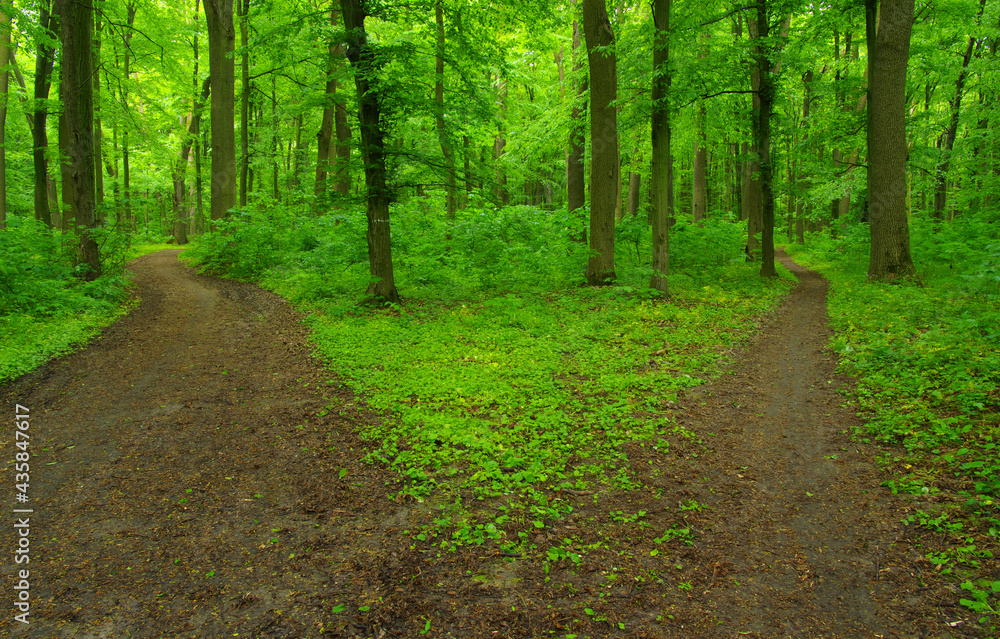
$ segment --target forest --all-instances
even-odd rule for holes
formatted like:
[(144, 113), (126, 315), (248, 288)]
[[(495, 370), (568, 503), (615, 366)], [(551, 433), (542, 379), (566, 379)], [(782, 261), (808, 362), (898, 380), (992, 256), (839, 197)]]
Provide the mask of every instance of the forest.
[[(180, 260), (207, 275), (258, 284), (286, 299), (303, 315), (312, 351), (371, 414), (356, 421), (365, 463), (384, 469), (396, 503), (433, 504), (426, 520), (401, 532), (411, 550), (439, 555), (488, 545), (507, 557), (538, 556), (544, 567), (572, 572), (603, 551), (569, 535), (547, 547), (537, 539), (580, 515), (560, 495), (616, 494), (602, 519), (641, 531), (648, 510), (627, 511), (628, 496), (652, 489), (628, 452), (641, 444), (684, 467), (714, 453), (712, 434), (682, 424), (679, 405), (694, 406), (699, 389), (735, 369), (756, 338), (782, 328), (772, 318), (809, 268), (830, 283), (824, 302), (831, 333), (818, 348), (846, 381), (837, 399), (855, 421), (841, 432), (877, 470), (872, 490), (888, 494), (928, 573), (945, 581), (968, 636), (996, 636), (1000, 624), (1000, 573), (992, 559), (1000, 541), (1000, 2), (996, 0), (778, 0), (735, 1), (635, 0), (332, 0), (92, 0), (3, 0), (0, 31), (0, 383), (13, 385), (52, 360), (76, 352), (143, 303), (126, 265), (163, 250), (184, 249)], [(706, 497), (681, 493), (679, 516), (645, 554), (656, 558), (661, 544), (694, 545)], [(592, 605), (554, 622), (557, 629), (624, 634), (635, 622)], [(366, 628), (391, 627), (389, 610)], [(332, 400), (314, 418), (340, 411)]]

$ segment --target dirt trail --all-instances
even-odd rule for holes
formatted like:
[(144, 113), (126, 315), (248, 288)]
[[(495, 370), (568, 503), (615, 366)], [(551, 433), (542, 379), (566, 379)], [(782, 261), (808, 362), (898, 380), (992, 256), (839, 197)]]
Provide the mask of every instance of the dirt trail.
[[(355, 435), (355, 424), (376, 419), (311, 356), (306, 331), (284, 301), (254, 286), (197, 276), (169, 250), (139, 259), (131, 267), (142, 304), (90, 346), (0, 389), (4, 405), (25, 404), (32, 414), (32, 622), (29, 627), (0, 616), (0, 637), (562, 637), (932, 637), (983, 636), (969, 618), (953, 607), (954, 588), (933, 573), (898, 522), (907, 504), (887, 497), (872, 462), (876, 450), (852, 443), (845, 432), (856, 419), (842, 398), (827, 341), (824, 280), (789, 263), (802, 282), (729, 374), (682, 397), (677, 420), (703, 440), (704, 450), (679, 441), (667, 451), (644, 442), (626, 446), (629, 461), (651, 490), (581, 496), (553, 495), (552, 500), (572, 500), (575, 512), (555, 529), (540, 531), (522, 522), (537, 546), (520, 557), (505, 556), (489, 545), (443, 554), (402, 534), (440, 514), (433, 504), (395, 503), (398, 479), (384, 468), (361, 461), (368, 446)], [(581, 564), (547, 561), (545, 551), (567, 538), (586, 553)], [(692, 532), (693, 545), (652, 542), (665, 529), (685, 526)], [(609, 511), (648, 512), (641, 522), (612, 522)], [(5, 461), (3, 485), (13, 485), (13, 465)], [(4, 562), (5, 583), (13, 584), (15, 565)], [(9, 430), (0, 434), (3, 449), (13, 449)], [(9, 526), (0, 543), (13, 548)]]

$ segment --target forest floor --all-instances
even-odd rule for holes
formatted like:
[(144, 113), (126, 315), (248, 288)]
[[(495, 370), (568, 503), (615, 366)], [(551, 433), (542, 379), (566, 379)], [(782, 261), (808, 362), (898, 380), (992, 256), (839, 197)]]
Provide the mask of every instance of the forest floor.
[[(701, 445), (680, 441), (666, 449), (647, 443), (629, 444), (626, 452), (643, 489), (551, 495), (572, 502), (575, 510), (554, 529), (537, 530), (523, 522), (542, 548), (557, 537), (583, 556), (503, 553), (489, 543), (436, 554), (407, 534), (436, 516), (436, 504), (394, 501), (398, 479), (389, 469), (361, 461), (369, 447), (356, 426), (377, 419), (313, 354), (306, 327), (283, 300), (253, 285), (200, 276), (177, 260), (178, 251), (164, 251), (138, 259), (130, 266), (141, 304), (94, 343), (0, 388), (4, 406), (27, 406), (31, 415), (30, 625), (13, 621), (13, 607), (0, 619), (0, 636), (41, 638), (278, 637), (968, 637), (988, 634), (958, 602), (959, 589), (924, 558), (939, 542), (926, 530), (900, 525), (913, 502), (887, 494), (875, 457), (885, 451), (850, 439), (857, 418), (841, 393), (851, 382), (837, 375), (834, 354), (827, 350), (826, 281), (786, 260), (800, 282), (724, 376), (681, 396), (674, 415)], [(23, 567), (7, 560), (2, 567), (8, 594)], [(15, 484), (12, 455), (4, 454), (3, 486)], [(15, 448), (12, 428), (0, 432), (3, 450)], [(9, 525), (1, 537), (5, 554), (15, 547)]]

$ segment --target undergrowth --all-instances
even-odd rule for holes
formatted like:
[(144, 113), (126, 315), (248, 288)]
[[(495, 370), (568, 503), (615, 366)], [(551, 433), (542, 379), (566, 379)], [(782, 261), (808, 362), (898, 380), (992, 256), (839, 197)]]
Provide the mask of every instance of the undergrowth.
[(31, 217), (8, 215), (7, 230), (0, 232), (0, 384), (30, 371), (52, 358), (70, 351), (83, 344), (130, 308), (126, 293), (128, 282), (123, 273), (124, 263), (133, 257), (159, 249), (155, 247), (132, 246), (130, 236), (111, 229), (97, 229), (95, 235), (101, 250), (103, 276), (91, 282), (81, 279), (81, 268), (74, 266), (77, 240), (74, 234), (45, 229)]
[(986, 569), (1000, 535), (1000, 456), (996, 447), (1000, 438), (1000, 229), (987, 218), (972, 216), (937, 226), (918, 218), (912, 221), (912, 252), (919, 276), (912, 281), (894, 285), (867, 282), (868, 225), (850, 226), (836, 238), (821, 233), (810, 238), (808, 247), (788, 247), (800, 261), (821, 271), (832, 283), (828, 304), (836, 334), (832, 346), (840, 354), (842, 366), (858, 379), (856, 400), (867, 421), (865, 436), (900, 447), (903, 452), (887, 455), (883, 461), (894, 476), (885, 483), (896, 493), (912, 493), (917, 501), (916, 512), (906, 523), (949, 535), (955, 550), (949, 556), (932, 558), (963, 579), (964, 604), (974, 610), (995, 615), (1000, 574)]
[(672, 300), (645, 288), (650, 276), (648, 227), (638, 219), (618, 224), (617, 287), (582, 287), (587, 248), (568, 239), (574, 223), (563, 211), (549, 212), (526, 206), (460, 212), (451, 224), (432, 200), (418, 200), (392, 210), (395, 278), (405, 303), (380, 310), (358, 305), (368, 277), (364, 213), (358, 209), (327, 217), (304, 217), (279, 208), (241, 213), (192, 252), (203, 265), (218, 272), (262, 282), (307, 309), (317, 349), (367, 402), (386, 417), (381, 423), (359, 425), (376, 446), (370, 457), (390, 465), (403, 478), (396, 497), (458, 505), (458, 511), (417, 536), (421, 541), (439, 537), (442, 547), (500, 539), (498, 526), (513, 516), (541, 523), (561, 517), (569, 509), (550, 500), (549, 490), (636, 489), (621, 446), (680, 432), (668, 409), (679, 391), (713, 377), (734, 346), (753, 332), (755, 319), (775, 305), (786, 290), (785, 282), (762, 280), (742, 258), (743, 225), (710, 220), (703, 228), (681, 223), (674, 227)]

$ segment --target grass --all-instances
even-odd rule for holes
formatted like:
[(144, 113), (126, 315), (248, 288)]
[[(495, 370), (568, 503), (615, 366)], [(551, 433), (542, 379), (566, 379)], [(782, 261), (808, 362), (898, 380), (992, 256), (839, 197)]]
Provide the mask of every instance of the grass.
[(397, 499), (432, 500), (450, 513), (415, 538), (450, 548), (500, 539), (504, 523), (512, 518), (543, 525), (566, 514), (548, 499), (548, 490), (628, 490), (640, 486), (630, 472), (621, 446), (629, 442), (652, 441), (681, 430), (668, 410), (678, 392), (719, 374), (733, 348), (754, 333), (757, 319), (777, 304), (787, 290), (788, 279), (766, 282), (742, 258), (743, 225), (714, 220), (701, 227), (677, 223), (673, 233), (674, 266), (670, 301), (647, 289), (649, 241), (644, 221), (628, 219), (618, 225), (617, 287), (582, 287), (586, 248), (567, 239), (576, 219), (530, 207), (463, 211), (451, 225), (430, 212), (433, 203), (418, 201), (393, 210), (393, 244), (396, 279), (405, 303), (381, 309), (359, 305), (368, 276), (363, 211), (345, 211), (331, 217), (304, 217), (279, 208), (248, 212), (230, 221), (227, 233), (204, 238), (190, 255), (213, 271), (262, 282), (305, 309), (318, 351), (383, 420), (358, 426), (376, 446), (370, 456), (398, 472)]

